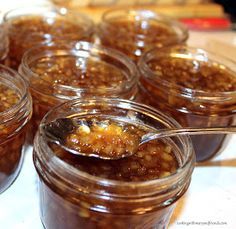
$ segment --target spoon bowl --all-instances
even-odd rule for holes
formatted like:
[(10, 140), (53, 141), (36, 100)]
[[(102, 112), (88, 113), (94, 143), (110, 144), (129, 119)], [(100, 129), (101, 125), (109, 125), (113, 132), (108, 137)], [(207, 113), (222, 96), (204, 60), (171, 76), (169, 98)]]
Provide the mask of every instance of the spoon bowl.
[[(69, 118), (60, 118), (53, 121), (43, 126), (44, 132), (46, 137), (48, 141), (56, 144), (65, 150), (69, 153), (81, 156), (94, 157), (106, 160), (115, 160), (131, 156), (136, 153), (139, 146), (153, 140), (167, 137), (171, 137), (179, 135), (191, 135), (214, 134), (227, 134), (231, 133), (231, 134), (236, 132), (236, 126), (224, 127), (203, 127), (199, 128), (197, 127), (193, 127), (170, 129), (161, 129), (156, 132), (151, 132), (143, 135), (138, 141), (134, 143), (137, 144), (130, 150), (125, 150), (119, 154), (105, 154), (101, 151), (93, 151), (85, 152), (78, 148), (70, 147), (72, 146), (67, 145), (66, 138), (69, 134), (73, 132), (77, 127), (82, 127), (86, 130), (87, 127), (89, 129), (95, 123), (91, 121), (87, 121), (74, 117)], [(110, 123), (100, 121), (95, 124), (98, 125), (102, 128), (106, 128)]]

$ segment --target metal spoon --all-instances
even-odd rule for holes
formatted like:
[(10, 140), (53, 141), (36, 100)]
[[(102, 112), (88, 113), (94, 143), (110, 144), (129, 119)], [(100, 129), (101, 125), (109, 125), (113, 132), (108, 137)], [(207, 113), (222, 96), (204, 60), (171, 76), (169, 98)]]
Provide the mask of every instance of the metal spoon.
[[(70, 153), (77, 155), (90, 157), (94, 157), (107, 160), (114, 160), (126, 157), (133, 155), (136, 151), (132, 152), (126, 151), (121, 155), (117, 156), (111, 155), (102, 155), (98, 153), (94, 152), (89, 153), (84, 153), (79, 150), (76, 150), (67, 146), (65, 140), (69, 133), (71, 133), (77, 126), (86, 125), (89, 127), (92, 125), (92, 121), (86, 121), (76, 118), (61, 118), (42, 126), (47, 140), (58, 145)], [(183, 128), (169, 129), (161, 129), (157, 132), (153, 132), (146, 134), (141, 137), (140, 141), (137, 145), (136, 149), (141, 145), (150, 141), (161, 138), (174, 136), (179, 135), (187, 135), (185, 134), (191, 135), (214, 134), (227, 134), (236, 132), (236, 126), (232, 126), (228, 127), (200, 127), (202, 128), (194, 127)], [(100, 125), (106, 125), (102, 121)]]

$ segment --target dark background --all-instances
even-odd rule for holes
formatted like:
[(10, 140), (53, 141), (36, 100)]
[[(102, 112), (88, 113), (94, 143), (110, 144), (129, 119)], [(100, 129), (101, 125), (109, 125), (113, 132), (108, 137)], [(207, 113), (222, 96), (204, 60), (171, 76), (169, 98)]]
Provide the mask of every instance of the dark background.
[(235, 21), (236, 17), (236, 0), (215, 0), (215, 2), (221, 4), (224, 8), (225, 12), (231, 15), (232, 19), (234, 19)]

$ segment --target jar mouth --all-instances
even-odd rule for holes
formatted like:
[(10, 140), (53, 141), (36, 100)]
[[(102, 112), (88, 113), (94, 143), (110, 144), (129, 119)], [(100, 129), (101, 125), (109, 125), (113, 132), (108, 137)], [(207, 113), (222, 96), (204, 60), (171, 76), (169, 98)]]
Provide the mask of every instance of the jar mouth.
[(211, 92), (182, 86), (176, 83), (174, 83), (165, 79), (154, 72), (152, 70), (148, 65), (148, 62), (154, 59), (158, 60), (158, 58), (165, 57), (174, 57), (178, 59), (183, 58), (181, 59), (186, 59), (195, 60), (200, 62), (213, 63), (219, 64), (229, 69), (234, 73), (236, 78), (236, 63), (232, 60), (228, 59), (213, 52), (211, 52), (202, 49), (184, 45), (176, 45), (174, 46), (161, 48), (161, 49), (154, 48), (147, 52), (142, 55), (139, 61), (138, 66), (142, 76), (146, 79), (152, 81), (154, 80), (157, 86), (160, 85), (166, 87), (169, 91), (171, 88), (172, 93), (180, 94), (185, 97), (191, 99), (194, 97), (196, 100), (203, 101), (207, 101), (222, 102), (230, 100), (236, 96), (236, 91), (215, 92)]
[(19, 97), (19, 100), (14, 105), (0, 113), (1, 117), (0, 124), (4, 124), (16, 118), (16, 116), (20, 116), (24, 117), (26, 116), (30, 116), (31, 111), (23, 112), (22, 109), (28, 102), (27, 98), (30, 98), (30, 104), (29, 104), (31, 107), (31, 97), (29, 97), (29, 95), (25, 81), (18, 75), (18, 73), (11, 69), (3, 65), (0, 65), (0, 81), (4, 82), (5, 85), (8, 86), (16, 91)]
[[(7, 24), (7, 23), (11, 21), (22, 17), (39, 16), (42, 18), (46, 19), (50, 19), (56, 21), (58, 17), (68, 22), (72, 22), (77, 25), (81, 25), (81, 29), (84, 37), (89, 36), (93, 33), (94, 24), (92, 20), (88, 17), (85, 15), (80, 13), (74, 12), (63, 7), (59, 7), (53, 6), (49, 4), (36, 4), (36, 5), (24, 7), (21, 7), (10, 10), (4, 14), (3, 18), (3, 22)], [(32, 33), (30, 37), (26, 37), (25, 34), (22, 34), (24, 40), (30, 40), (32, 43), (32, 36), (43, 42), (55, 40), (55, 36), (51, 34), (47, 34), (48, 36), (45, 37), (45, 34), (41, 34), (36, 32), (37, 33)], [(63, 35), (59, 38), (67, 39), (65, 38), (72, 39), (79, 37), (77, 36), (72, 36), (75, 31), (74, 31), (70, 34), (61, 34)], [(49, 35), (51, 40), (47, 40), (48, 37), (49, 39)], [(47, 23), (52, 23), (52, 21), (51, 21)], [(58, 35), (57, 34), (57, 39), (58, 39)]]
[[(53, 85), (53, 88), (58, 91), (60, 91), (60, 94), (47, 95), (60, 98), (67, 100), (80, 97), (82, 94), (97, 95), (102, 93), (115, 94), (118, 94), (124, 91), (122, 90), (128, 91), (137, 84), (138, 74), (137, 68), (133, 62), (127, 57), (123, 54), (118, 51), (98, 45), (84, 41), (66, 43), (62, 41), (60, 42), (56, 42), (45, 45), (40, 45), (36, 46), (25, 52), (22, 61), (20, 68), (22, 71), (26, 71), (26, 74), (22, 74), (23, 76), (33, 89), (37, 91), (38, 89), (31, 84), (31, 78), (40, 78), (40, 76), (32, 70), (30, 64), (42, 58), (46, 57), (49, 59), (55, 57), (66, 56), (71, 57), (80, 58), (86, 61), (87, 59), (95, 57), (98, 58), (98, 61), (111, 62), (110, 64), (115, 66), (116, 65), (122, 68), (122, 67), (126, 70), (118, 70), (121, 71), (127, 71), (126, 77), (124, 81), (119, 83), (119, 85), (103, 87), (77, 86), (66, 85), (60, 84)], [(43, 80), (44, 84), (48, 86), (52, 86), (50, 82)], [(73, 95), (68, 95), (68, 93), (73, 93)]]
[[(180, 127), (180, 125), (173, 119), (169, 117), (157, 110), (151, 107), (145, 105), (130, 101), (121, 99), (105, 98), (98, 98), (94, 99), (79, 99), (70, 101), (60, 105), (51, 110), (47, 114), (43, 119), (39, 127), (38, 138), (43, 142), (44, 142), (43, 146), (45, 154), (37, 155), (38, 157), (42, 157), (40, 160), (44, 161), (50, 159), (51, 160), (50, 165), (51, 171), (56, 170), (56, 174), (61, 172), (62, 168), (66, 168), (66, 175), (74, 177), (79, 177), (83, 180), (90, 183), (96, 183), (97, 185), (115, 187), (119, 186), (124, 187), (131, 189), (137, 187), (145, 189), (145, 187), (149, 186), (164, 185), (164, 183), (172, 184), (179, 180), (180, 175), (190, 176), (192, 171), (191, 168), (195, 160), (192, 144), (189, 136), (177, 136), (184, 148), (185, 157), (182, 162), (176, 173), (164, 178), (146, 181), (135, 181), (130, 182), (107, 179), (92, 175), (86, 172), (79, 170), (63, 161), (58, 157), (54, 154), (52, 150), (46, 142), (45, 136), (44, 134), (43, 125), (47, 123), (56, 119), (55, 117), (52, 117), (55, 112), (59, 113), (60, 118), (64, 116), (62, 111), (67, 111), (69, 115), (73, 115), (76, 111), (77, 106), (82, 115), (88, 114), (89, 107), (93, 106), (97, 107), (92, 110), (93, 114), (100, 114), (96, 108), (100, 106), (105, 106), (103, 107), (111, 106), (110, 109), (124, 109), (127, 113), (127, 117), (132, 120), (136, 117), (147, 116), (151, 118), (156, 119), (155, 118), (168, 128), (175, 127)], [(61, 173), (59, 176), (63, 176)]]
[[(168, 35), (168, 39), (166, 36), (160, 36), (156, 37), (156, 41), (163, 42), (166, 46), (178, 42), (183, 42), (187, 40), (188, 36), (188, 30), (186, 26), (176, 20), (175, 20), (170, 17), (160, 14), (150, 10), (144, 9), (139, 9), (129, 8), (127, 9), (120, 8), (113, 10), (109, 10), (104, 13), (102, 17), (102, 22), (99, 27), (104, 33), (108, 33), (113, 31), (112, 36), (118, 36), (123, 33), (128, 38), (127, 31), (117, 30), (117, 27), (115, 27), (110, 23), (118, 21), (131, 22), (131, 21), (139, 23), (143, 21), (142, 26), (142, 31), (147, 31), (149, 28), (148, 24), (154, 24), (165, 27), (169, 27), (173, 29), (175, 36)], [(148, 38), (145, 34), (137, 31), (137, 38), (140, 40), (148, 40)]]

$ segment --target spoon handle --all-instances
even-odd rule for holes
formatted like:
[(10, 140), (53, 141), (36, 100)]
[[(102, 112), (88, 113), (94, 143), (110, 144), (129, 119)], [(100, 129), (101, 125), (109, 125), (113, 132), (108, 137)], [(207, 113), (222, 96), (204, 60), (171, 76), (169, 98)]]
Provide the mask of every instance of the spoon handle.
[(179, 128), (173, 129), (160, 129), (158, 132), (154, 133), (149, 133), (143, 136), (141, 140), (141, 144), (156, 139), (165, 137), (169, 137), (177, 135), (186, 135), (184, 134), (193, 135), (212, 134), (223, 134), (236, 133), (236, 126), (231, 126), (227, 127), (204, 127), (200, 128), (196, 127)]

